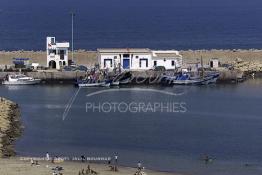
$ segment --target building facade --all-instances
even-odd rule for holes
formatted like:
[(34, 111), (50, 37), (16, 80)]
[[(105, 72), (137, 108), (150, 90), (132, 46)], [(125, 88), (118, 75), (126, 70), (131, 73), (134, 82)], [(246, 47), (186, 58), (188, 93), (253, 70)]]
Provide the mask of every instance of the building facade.
[(165, 67), (166, 70), (174, 69), (179, 68), (181, 67), (183, 62), (182, 55), (180, 55), (178, 51), (172, 50), (159, 50), (157, 51), (153, 50), (152, 53), (152, 59), (153, 65), (154, 67), (161, 66)]
[(158, 66), (162, 66), (166, 68), (167, 69), (174, 69), (182, 66), (182, 56), (180, 55), (178, 51), (171, 50), (163, 51), (154, 51), (144, 48), (146, 49), (98, 49), (98, 60), (100, 65), (100, 69), (107, 69), (112, 71), (116, 68), (118, 68), (124, 70), (146, 70), (153, 69)]
[(47, 67), (54, 69), (60, 69), (65, 66), (68, 66), (68, 58), (69, 42), (56, 42), (56, 41), (55, 37), (47, 37), (46, 41), (47, 59)]

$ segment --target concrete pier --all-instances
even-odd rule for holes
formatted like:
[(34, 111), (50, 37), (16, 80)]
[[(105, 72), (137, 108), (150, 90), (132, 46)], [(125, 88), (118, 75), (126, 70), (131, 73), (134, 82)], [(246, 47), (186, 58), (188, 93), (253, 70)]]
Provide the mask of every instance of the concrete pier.
[[(42, 71), (38, 72), (26, 72), (25, 75), (38, 79), (42, 79), (42, 83), (55, 84), (73, 84), (77, 81), (76, 80), (86, 76), (86, 72), (64, 71)], [(159, 80), (164, 73), (167, 75), (174, 75), (174, 71), (164, 71), (166, 72), (158, 71), (154, 71), (150, 70), (148, 71), (133, 71), (131, 72), (132, 76), (132, 82), (135, 84), (158, 84), (160, 80)], [(223, 69), (217, 71), (221, 74), (218, 80), (218, 82), (224, 83), (222, 82), (229, 82), (241, 79), (244, 77), (244, 72), (243, 72), (239, 70), (225, 70)], [(0, 72), (0, 79), (3, 80), (6, 76), (8, 74), (15, 74), (15, 72)], [(135, 82), (140, 82), (138, 83)]]

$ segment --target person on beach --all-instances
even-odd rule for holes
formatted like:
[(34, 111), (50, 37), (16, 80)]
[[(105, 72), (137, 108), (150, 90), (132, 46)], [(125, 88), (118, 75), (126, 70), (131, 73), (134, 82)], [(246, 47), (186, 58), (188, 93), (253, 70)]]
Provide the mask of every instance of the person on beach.
[(117, 165), (118, 163), (118, 157), (119, 156), (115, 155), (115, 164), (114, 171), (118, 171)]
[(141, 171), (142, 169), (142, 165), (140, 161), (139, 161), (137, 165), (138, 171)]
[(50, 159), (49, 153), (47, 151), (46, 156), (46, 161), (49, 161)]
[(34, 165), (34, 161), (32, 157), (30, 160), (31, 164), (32, 167)]
[(84, 155), (82, 155), (81, 158), (81, 162), (85, 162), (86, 159)]
[(108, 160), (108, 165), (111, 165), (111, 157), (109, 157)]
[(89, 163), (86, 170), (86, 174), (87, 174), (91, 173), (91, 169)]
[(117, 165), (118, 161), (118, 157), (119, 156), (115, 155), (115, 162)]

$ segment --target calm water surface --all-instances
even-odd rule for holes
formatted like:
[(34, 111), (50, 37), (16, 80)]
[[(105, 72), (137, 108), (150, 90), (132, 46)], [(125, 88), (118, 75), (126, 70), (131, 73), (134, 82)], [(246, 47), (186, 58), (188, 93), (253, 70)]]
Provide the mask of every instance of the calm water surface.
[(155, 0), (53, 0), (0, 0), (0, 50), (45, 50), (45, 40), (46, 36), (56, 36), (58, 40), (65, 40), (69, 41), (71, 38), (71, 19), (69, 12), (76, 11), (75, 24), (75, 49), (94, 49), (99, 48), (118, 47), (122, 48), (143, 47), (155, 49), (206, 49), (215, 48), (219, 49), (246, 48), (261, 48), (262, 44), (262, 0)]
[[(115, 88), (115, 91), (89, 97), (85, 95), (102, 89), (81, 89), (66, 119), (62, 120), (65, 105), (77, 89), (71, 85), (59, 86), (26, 86), (14, 87), (0, 86), (0, 95), (15, 101), (21, 106), (22, 118), (25, 130), (23, 135), (15, 147), (20, 155), (27, 155), (42, 156), (48, 151), (51, 155), (70, 156), (79, 156), (83, 154), (90, 156), (111, 156), (118, 153), (121, 165), (135, 166), (138, 160), (142, 161), (145, 167), (153, 169), (178, 172), (197, 175), (206, 174), (218, 175), (261, 174), (262, 170), (262, 134), (261, 102), (262, 98), (262, 80), (250, 80), (241, 84), (205, 86), (199, 87), (139, 87), (143, 89), (151, 88), (168, 92), (185, 92), (180, 96), (171, 96), (156, 92), (144, 91), (121, 91)], [(187, 112), (183, 113), (152, 112), (146, 113), (105, 113), (86, 111), (86, 103), (93, 103), (106, 102), (143, 102), (147, 103), (160, 102), (182, 102), (186, 103)], [(207, 166), (201, 161), (201, 156), (205, 154), (212, 155), (215, 159), (214, 163)], [(251, 163), (251, 167), (245, 167), (244, 163)]]

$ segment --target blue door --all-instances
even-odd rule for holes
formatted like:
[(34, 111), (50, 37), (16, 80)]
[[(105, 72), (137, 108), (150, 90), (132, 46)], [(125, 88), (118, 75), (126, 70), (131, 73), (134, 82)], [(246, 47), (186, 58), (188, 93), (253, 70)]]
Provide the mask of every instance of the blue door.
[(125, 69), (129, 69), (130, 67), (130, 59), (128, 58), (124, 58), (123, 61), (123, 68)]

